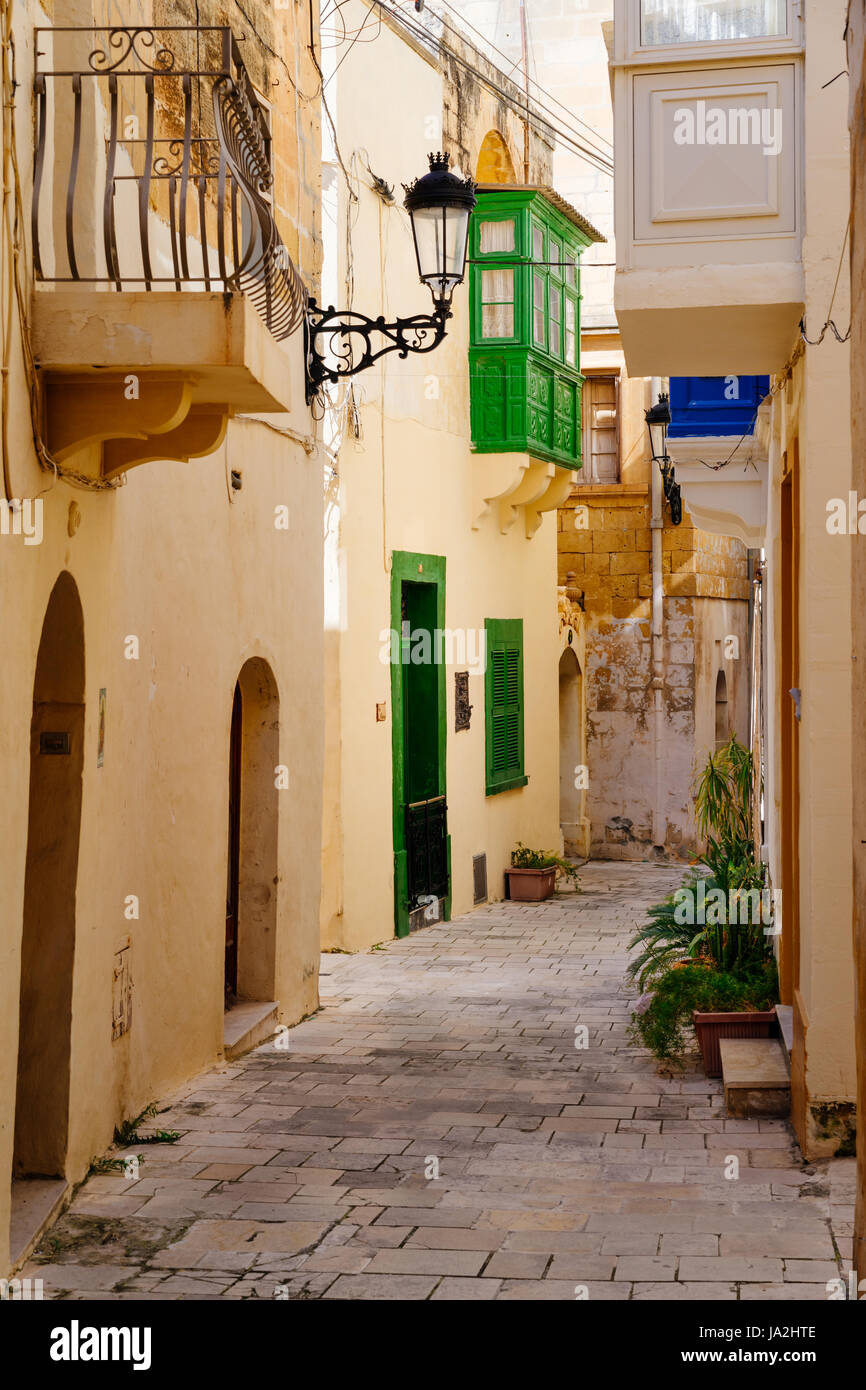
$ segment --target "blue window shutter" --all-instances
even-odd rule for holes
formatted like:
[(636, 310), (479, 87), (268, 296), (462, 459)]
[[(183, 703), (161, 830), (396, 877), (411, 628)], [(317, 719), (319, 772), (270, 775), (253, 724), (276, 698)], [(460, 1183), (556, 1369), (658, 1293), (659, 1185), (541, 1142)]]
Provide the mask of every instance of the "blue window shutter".
[(769, 390), (769, 376), (739, 376), (732, 374), (726, 377), (671, 377), (670, 382), (670, 399), (672, 422), (668, 432), (670, 438), (694, 438), (718, 436), (738, 436), (753, 432), (756, 413), (763, 398)]

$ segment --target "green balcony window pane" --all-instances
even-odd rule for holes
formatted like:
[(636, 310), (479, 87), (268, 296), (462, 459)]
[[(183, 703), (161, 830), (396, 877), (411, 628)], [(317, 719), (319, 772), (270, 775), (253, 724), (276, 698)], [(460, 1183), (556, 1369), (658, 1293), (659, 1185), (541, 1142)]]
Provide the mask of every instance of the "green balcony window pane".
[(474, 258), (469, 267), (470, 335), (469, 352), (471, 437), (473, 450), (482, 453), (524, 452), (570, 469), (580, 468), (582, 451), (580, 350), (579, 257), (592, 240), (591, 231), (574, 210), (539, 187), (480, 189), (473, 230)]
[(576, 306), (574, 300), (567, 296), (565, 302), (565, 360), (570, 364), (576, 364), (577, 360), (576, 343)]
[(482, 272), (482, 338), (512, 338), (514, 334), (514, 271), (508, 268), (486, 269)]
[(533, 276), (533, 339), (536, 344), (543, 347), (547, 345), (546, 299), (545, 290), (547, 276), (536, 273)]
[(549, 288), (549, 334), (550, 350), (554, 355), (561, 356), (562, 352), (561, 299), (560, 289), (552, 283)]
[(513, 219), (492, 220), (488, 219), (480, 223), (480, 253), (485, 254), (505, 253), (514, 252), (515, 248), (515, 223)]

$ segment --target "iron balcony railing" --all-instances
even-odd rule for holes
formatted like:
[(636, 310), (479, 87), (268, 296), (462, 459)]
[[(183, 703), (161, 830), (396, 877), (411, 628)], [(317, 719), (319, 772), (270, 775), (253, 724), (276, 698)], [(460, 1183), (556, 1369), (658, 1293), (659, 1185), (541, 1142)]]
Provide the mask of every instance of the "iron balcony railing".
[(273, 336), (283, 340), (303, 322), (307, 292), (276, 228), (272, 207), (271, 135), (267, 111), (254, 90), (230, 28), (180, 26), (164, 28), (37, 28), (36, 33), (36, 141), (32, 213), (32, 239), (36, 277), (44, 281), (107, 284), (117, 288), (224, 290), (248, 295)]

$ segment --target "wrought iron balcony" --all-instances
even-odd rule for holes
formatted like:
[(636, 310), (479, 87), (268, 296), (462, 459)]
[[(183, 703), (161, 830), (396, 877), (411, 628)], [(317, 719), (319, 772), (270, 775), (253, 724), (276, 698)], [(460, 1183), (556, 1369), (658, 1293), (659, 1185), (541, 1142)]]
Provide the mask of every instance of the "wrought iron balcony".
[(272, 205), (271, 136), (267, 111), (255, 92), (229, 27), (180, 27), (40, 28), (36, 30), (36, 143), (32, 213), (33, 254), (37, 280), (109, 286), (117, 290), (200, 290), (242, 294), (250, 299), (274, 338), (285, 339), (303, 322), (306, 290), (276, 228)]

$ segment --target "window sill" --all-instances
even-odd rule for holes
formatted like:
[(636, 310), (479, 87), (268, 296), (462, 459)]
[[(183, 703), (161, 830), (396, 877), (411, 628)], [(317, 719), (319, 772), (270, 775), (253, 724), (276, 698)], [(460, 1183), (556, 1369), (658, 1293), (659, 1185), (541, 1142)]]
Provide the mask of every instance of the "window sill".
[(572, 497), (625, 496), (645, 496), (650, 492), (649, 484), (619, 483), (611, 483), (589, 483), (576, 485), (571, 494)]
[(486, 796), (492, 796), (507, 791), (525, 786), (528, 782), (528, 776), (521, 776), (510, 780), (492, 785), (487, 783), (486, 790)]

